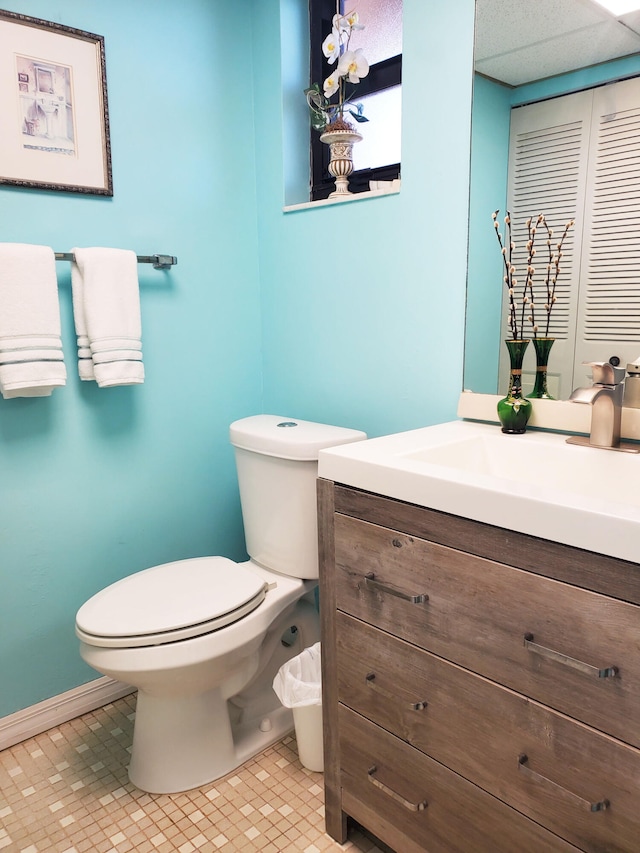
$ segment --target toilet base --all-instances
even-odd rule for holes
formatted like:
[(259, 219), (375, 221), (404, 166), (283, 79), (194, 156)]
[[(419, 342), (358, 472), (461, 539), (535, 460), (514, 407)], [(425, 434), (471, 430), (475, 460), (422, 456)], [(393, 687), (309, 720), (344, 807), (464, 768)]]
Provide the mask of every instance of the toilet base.
[[(260, 661), (254, 676), (228, 702), (220, 686), (197, 694), (163, 696), (153, 695), (139, 688), (129, 775), (131, 782), (142, 790), (151, 793), (176, 793), (205, 785), (229, 773), (263, 750), (295, 730), (292, 711), (282, 706), (272, 687), (274, 677), (283, 663), (319, 640), (319, 619), (316, 607), (303, 598), (281, 614), (271, 627), (262, 644)], [(289, 627), (296, 625), (297, 631), (290, 635)]]
[[(244, 763), (257, 754), (289, 734), (293, 734), (294, 728), (294, 722), (292, 710), (279, 706), (256, 724), (255, 721), (241, 725), (234, 729), (236, 748), (237, 767)], [(264, 721), (268, 721), (269, 729), (264, 732), (259, 726)]]
[(150, 793), (176, 793), (205, 785), (229, 773), (251, 757), (292, 732), (294, 727), (292, 711), (279, 706), (259, 720), (249, 720), (234, 727), (232, 732), (227, 703), (217, 688), (201, 695), (178, 698), (153, 697), (138, 691), (136, 718), (129, 778), (136, 787)]

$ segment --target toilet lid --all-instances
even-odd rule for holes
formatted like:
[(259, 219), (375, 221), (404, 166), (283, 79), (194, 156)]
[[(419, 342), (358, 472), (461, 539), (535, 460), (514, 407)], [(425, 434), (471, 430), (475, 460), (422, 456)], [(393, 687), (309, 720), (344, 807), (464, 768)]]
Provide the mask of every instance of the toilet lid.
[(76, 617), (76, 631), (79, 637), (94, 645), (127, 647), (149, 645), (180, 640), (210, 632), (233, 622), (255, 609), (264, 599), (267, 586), (263, 579), (243, 566), (223, 557), (202, 557), (167, 563), (135, 573), (111, 585), (90, 598), (79, 610)]

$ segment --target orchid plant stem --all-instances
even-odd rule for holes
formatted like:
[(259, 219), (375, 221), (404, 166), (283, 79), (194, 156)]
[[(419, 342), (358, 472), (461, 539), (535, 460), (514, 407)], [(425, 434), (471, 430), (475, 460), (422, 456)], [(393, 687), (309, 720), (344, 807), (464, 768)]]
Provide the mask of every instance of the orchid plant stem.
[[(358, 14), (355, 10), (344, 14), (340, 11), (342, 4), (337, 0), (336, 5), (336, 13), (332, 22), (332, 30), (323, 41), (322, 50), (329, 65), (336, 65), (324, 81), (322, 86), (317, 82), (312, 83), (310, 87), (304, 90), (311, 115), (312, 127), (316, 130), (325, 131), (329, 129), (353, 129), (350, 123), (343, 118), (346, 111), (359, 123), (369, 121), (363, 114), (362, 104), (351, 102), (347, 89), (347, 83), (357, 86), (362, 78), (369, 74), (369, 63), (365, 56), (362, 48), (350, 49), (352, 33), (365, 27), (359, 23)], [(337, 103), (330, 100), (337, 94)]]

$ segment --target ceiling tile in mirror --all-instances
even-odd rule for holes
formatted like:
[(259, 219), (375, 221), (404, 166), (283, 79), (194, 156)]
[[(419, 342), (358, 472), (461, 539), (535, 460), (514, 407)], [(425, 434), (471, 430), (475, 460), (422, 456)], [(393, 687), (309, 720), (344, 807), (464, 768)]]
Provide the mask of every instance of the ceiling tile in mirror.
[[(515, 86), (585, 67), (640, 51), (640, 36), (621, 24), (609, 18), (606, 22), (557, 37), (499, 54), (476, 62), (476, 70), (493, 79)], [(509, 41), (505, 35), (502, 49)]]
[(640, 33), (640, 11), (623, 15), (620, 20), (627, 27), (637, 33)]
[(603, 8), (588, 0), (539, 0), (535, 3), (514, 3), (510, 0), (477, 0), (475, 56), (476, 70), (488, 77), (513, 86), (520, 85), (624, 56), (640, 51), (640, 12), (632, 12), (625, 15), (618, 21)]
[(550, 39), (555, 39), (583, 28), (611, 22), (611, 16), (603, 9), (582, 0), (537, 0), (533, 3), (514, 2), (510, 0), (476, 0), (476, 37), (475, 54), (478, 59), (485, 59)]

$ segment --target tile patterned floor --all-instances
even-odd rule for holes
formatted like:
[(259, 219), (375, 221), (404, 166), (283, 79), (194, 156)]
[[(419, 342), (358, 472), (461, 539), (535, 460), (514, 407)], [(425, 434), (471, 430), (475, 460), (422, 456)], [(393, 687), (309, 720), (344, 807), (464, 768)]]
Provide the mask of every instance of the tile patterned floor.
[(172, 795), (152, 795), (139, 791), (128, 780), (127, 769), (135, 708), (135, 694), (57, 727), (0, 753), (0, 853), (175, 853), (254, 853), (321, 853), (344, 850), (381, 853), (377, 846), (354, 827), (345, 845), (339, 845), (324, 833), (323, 776), (304, 769), (297, 758), (295, 739), (289, 736), (221, 780), (193, 791)]

